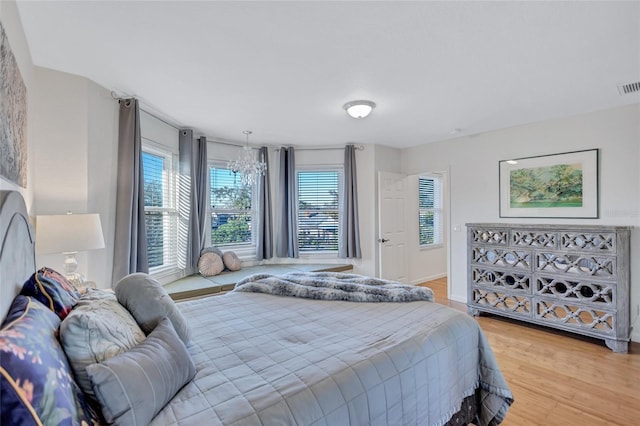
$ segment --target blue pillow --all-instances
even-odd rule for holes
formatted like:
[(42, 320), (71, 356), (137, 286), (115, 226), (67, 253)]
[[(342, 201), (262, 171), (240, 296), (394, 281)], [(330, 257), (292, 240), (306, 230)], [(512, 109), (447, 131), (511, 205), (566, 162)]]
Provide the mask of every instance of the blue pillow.
[(78, 301), (80, 297), (78, 290), (59, 273), (50, 268), (44, 267), (33, 274), (24, 284), (20, 294), (34, 298), (46, 306), (63, 320), (69, 313)]
[(64, 424), (98, 424), (98, 419), (94, 411), (86, 402), (82, 392), (74, 380), (64, 353), (56, 336), (60, 322), (59, 317), (33, 298), (18, 295), (14, 300), (0, 331), (0, 397), (1, 411), (0, 424), (7, 425)]

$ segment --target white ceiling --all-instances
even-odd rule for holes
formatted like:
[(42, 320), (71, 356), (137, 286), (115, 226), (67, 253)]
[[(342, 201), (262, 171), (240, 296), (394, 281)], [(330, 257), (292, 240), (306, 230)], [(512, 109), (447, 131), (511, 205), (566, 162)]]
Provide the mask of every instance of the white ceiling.
[[(142, 1), (17, 1), (34, 64), (86, 77), (110, 90), (138, 97), (144, 108), (180, 126), (193, 127), (197, 134), (232, 141), (244, 141), (243, 129), (253, 130), (251, 144), (296, 145), (337, 145), (349, 142), (407, 147), (454, 137), (451, 130), (462, 129), (455, 137), (640, 102), (640, 94), (620, 96), (616, 85), (640, 80), (640, 2), (346, 2)], [(378, 105), (370, 117), (360, 121), (347, 116), (341, 105), (353, 99), (371, 99)]]

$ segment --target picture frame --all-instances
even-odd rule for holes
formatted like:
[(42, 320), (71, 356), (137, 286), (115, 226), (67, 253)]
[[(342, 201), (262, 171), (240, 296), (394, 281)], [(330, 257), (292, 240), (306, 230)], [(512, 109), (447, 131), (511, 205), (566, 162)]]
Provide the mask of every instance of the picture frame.
[(599, 217), (599, 149), (591, 149), (563, 153), (512, 159), (499, 161), (499, 217), (504, 218), (514, 217), (525, 218), (575, 218), (590, 219)]
[(27, 91), (18, 66), (1, 23), (0, 24), (0, 178), (5, 179), (24, 188), (27, 188)]

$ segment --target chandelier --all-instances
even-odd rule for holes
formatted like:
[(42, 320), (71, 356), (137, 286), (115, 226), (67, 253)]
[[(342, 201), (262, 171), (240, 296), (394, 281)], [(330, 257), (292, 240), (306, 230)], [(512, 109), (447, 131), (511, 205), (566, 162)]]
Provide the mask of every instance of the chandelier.
[(259, 177), (264, 175), (267, 170), (266, 162), (262, 161), (258, 161), (252, 149), (249, 145), (249, 136), (253, 131), (246, 130), (241, 133), (246, 134), (246, 143), (240, 156), (235, 160), (229, 161), (227, 168), (234, 173), (240, 173), (240, 177), (242, 185), (249, 186), (253, 185), (257, 181)]

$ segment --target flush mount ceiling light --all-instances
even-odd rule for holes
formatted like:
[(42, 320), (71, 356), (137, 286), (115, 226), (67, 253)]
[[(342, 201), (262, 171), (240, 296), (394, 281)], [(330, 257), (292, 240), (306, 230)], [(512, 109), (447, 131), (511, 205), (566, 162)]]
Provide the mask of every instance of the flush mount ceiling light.
[(343, 107), (349, 115), (353, 118), (364, 118), (368, 116), (376, 105), (374, 102), (366, 100), (358, 100), (356, 101), (351, 101), (346, 103)]

